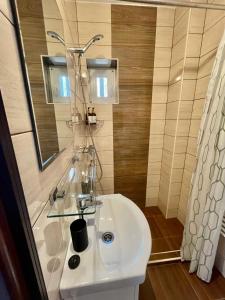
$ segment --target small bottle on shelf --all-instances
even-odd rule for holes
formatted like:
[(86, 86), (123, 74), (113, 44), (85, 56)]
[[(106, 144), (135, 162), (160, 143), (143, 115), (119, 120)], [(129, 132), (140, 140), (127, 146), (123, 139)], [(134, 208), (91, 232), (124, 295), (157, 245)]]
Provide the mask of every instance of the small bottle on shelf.
[(96, 114), (94, 110), (94, 106), (92, 109), (92, 115), (91, 113), (92, 117), (92, 124), (94, 124), (94, 126), (97, 122), (97, 119)]
[(88, 111), (86, 115), (86, 122), (87, 126), (89, 122), (91, 125), (90, 118), (90, 107), (88, 107)]

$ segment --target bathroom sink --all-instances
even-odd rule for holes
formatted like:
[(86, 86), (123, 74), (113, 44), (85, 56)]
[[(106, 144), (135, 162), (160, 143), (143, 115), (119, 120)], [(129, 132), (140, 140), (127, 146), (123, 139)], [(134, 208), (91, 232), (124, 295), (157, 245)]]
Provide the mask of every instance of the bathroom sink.
[[(79, 254), (81, 259), (80, 264), (77, 269), (71, 270), (68, 266), (68, 261), (71, 256), (77, 253), (73, 250), (72, 243), (70, 243), (67, 254), (60, 285), (60, 291), (63, 299), (93, 299), (105, 299), (109, 300), (114, 299), (138, 299), (138, 286), (144, 282), (146, 269), (151, 250), (151, 236), (148, 223), (142, 211), (130, 200), (120, 194), (99, 196), (97, 200), (101, 201), (101, 204), (97, 207), (95, 215), (85, 217), (88, 224), (88, 229), (89, 245), (87, 249)], [(112, 294), (110, 299), (110, 291)]]

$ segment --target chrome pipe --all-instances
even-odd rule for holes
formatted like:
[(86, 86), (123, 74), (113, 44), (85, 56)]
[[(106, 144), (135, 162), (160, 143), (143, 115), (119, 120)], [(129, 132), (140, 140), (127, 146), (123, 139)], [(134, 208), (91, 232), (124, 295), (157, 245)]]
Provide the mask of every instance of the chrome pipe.
[(217, 4), (212, 4), (193, 2), (182, 1), (164, 0), (116, 0), (118, 1), (113, 1), (113, 3), (117, 2), (122, 4), (123, 3), (129, 3), (142, 4), (152, 6), (166, 6), (178, 7), (195, 8), (208, 9), (221, 10), (225, 10), (225, 5)]

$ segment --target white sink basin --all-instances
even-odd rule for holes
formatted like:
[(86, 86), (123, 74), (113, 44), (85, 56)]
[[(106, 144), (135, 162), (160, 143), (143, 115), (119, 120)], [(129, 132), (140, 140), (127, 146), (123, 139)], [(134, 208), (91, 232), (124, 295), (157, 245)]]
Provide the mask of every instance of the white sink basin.
[[(73, 249), (71, 242), (69, 246), (66, 258), (60, 286), (61, 295), (63, 299), (101, 299), (105, 299), (109, 300), (114, 299), (119, 300), (121, 294), (121, 299), (137, 299), (139, 284), (144, 282), (147, 263), (151, 252), (151, 236), (148, 223), (142, 211), (129, 199), (119, 194), (99, 196), (98, 198), (103, 204), (97, 208), (96, 214), (88, 218), (87, 217), (88, 227), (89, 247), (81, 253), (79, 253), (81, 260), (79, 267), (73, 270), (69, 269), (68, 265), (68, 261), (71, 256), (77, 254)], [(106, 232), (111, 232), (114, 236), (114, 240), (108, 244), (103, 242), (102, 234)], [(112, 296), (110, 299), (110, 291), (112, 291)], [(129, 287), (133, 288), (132, 292)]]

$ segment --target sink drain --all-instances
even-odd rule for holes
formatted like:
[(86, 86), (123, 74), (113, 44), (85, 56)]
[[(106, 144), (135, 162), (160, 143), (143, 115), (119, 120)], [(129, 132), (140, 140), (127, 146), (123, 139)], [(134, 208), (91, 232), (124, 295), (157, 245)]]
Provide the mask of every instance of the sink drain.
[(114, 238), (114, 234), (111, 232), (107, 232), (103, 233), (102, 237), (102, 241), (107, 244), (109, 244), (113, 242)]

